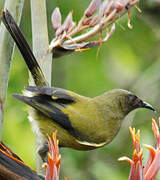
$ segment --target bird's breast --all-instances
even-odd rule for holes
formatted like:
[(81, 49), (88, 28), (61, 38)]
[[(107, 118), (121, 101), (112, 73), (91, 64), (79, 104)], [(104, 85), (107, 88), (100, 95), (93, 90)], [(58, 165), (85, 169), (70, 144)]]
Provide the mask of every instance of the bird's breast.
[(94, 103), (89, 103), (87, 104), (83, 104), (83, 108), (82, 106), (77, 104), (69, 106), (68, 106), (62, 111), (66, 114), (67, 114), (71, 123), (75, 133), (73, 134), (74, 136), (78, 141), (87, 145), (87, 143), (99, 146), (103, 146), (113, 140), (113, 139), (118, 132), (120, 128), (120, 120), (117, 119), (117, 117), (111, 117), (111, 115), (107, 113), (104, 113), (100, 111), (99, 110)]

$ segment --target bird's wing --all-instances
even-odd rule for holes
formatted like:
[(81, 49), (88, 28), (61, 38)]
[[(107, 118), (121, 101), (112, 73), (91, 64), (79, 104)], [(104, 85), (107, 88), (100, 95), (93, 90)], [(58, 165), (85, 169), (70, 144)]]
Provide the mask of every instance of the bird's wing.
[(42, 86), (29, 86), (25, 87), (26, 90), (36, 94), (47, 95), (51, 97), (54, 101), (59, 103), (66, 104), (70, 103), (75, 102), (75, 98), (69, 94), (68, 95), (68, 91), (63, 89), (54, 87)]
[(64, 107), (68, 105), (67, 104), (73, 103), (74, 101), (73, 97), (72, 97), (64, 90), (59, 88), (43, 87), (36, 87), (30, 86), (25, 88), (30, 91), (35, 93), (36, 94), (30, 97), (16, 94), (12, 96), (14, 97), (38, 110), (48, 117), (52, 119), (55, 122), (68, 131), (72, 134), (74, 134), (74, 130), (69, 119), (68, 115), (63, 112)]

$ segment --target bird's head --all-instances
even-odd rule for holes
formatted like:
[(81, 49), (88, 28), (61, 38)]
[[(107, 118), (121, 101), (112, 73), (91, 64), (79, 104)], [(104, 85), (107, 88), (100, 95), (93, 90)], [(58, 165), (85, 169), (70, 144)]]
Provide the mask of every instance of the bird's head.
[(120, 89), (115, 89), (110, 91), (106, 93), (104, 93), (104, 94), (101, 98), (108, 103), (109, 101), (110, 108), (114, 111), (122, 112), (125, 116), (126, 115), (133, 110), (139, 108), (144, 108), (149, 109), (155, 111), (155, 109), (149, 104), (143, 101), (138, 97), (132, 93), (128, 91)]
[(126, 114), (127, 114), (133, 110), (139, 108), (144, 108), (149, 109), (155, 111), (155, 109), (149, 104), (143, 101), (138, 97), (134, 94), (128, 91), (120, 89), (116, 89), (118, 90), (114, 90), (110, 91), (111, 95), (113, 98), (113, 103), (117, 104), (117, 105), (120, 109), (120, 110)]

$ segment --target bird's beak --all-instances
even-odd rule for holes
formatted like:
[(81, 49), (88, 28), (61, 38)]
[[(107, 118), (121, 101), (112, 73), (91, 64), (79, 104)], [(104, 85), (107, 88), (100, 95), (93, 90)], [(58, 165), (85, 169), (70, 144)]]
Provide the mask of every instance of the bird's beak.
[(149, 109), (153, 111), (157, 111), (148, 103), (144, 102), (143, 103), (142, 107), (145, 108)]

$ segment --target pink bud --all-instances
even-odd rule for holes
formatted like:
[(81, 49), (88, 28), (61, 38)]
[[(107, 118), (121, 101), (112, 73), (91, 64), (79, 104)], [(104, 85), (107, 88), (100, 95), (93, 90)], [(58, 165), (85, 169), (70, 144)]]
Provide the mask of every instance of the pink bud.
[(103, 0), (105, 1), (101, 4), (100, 11), (100, 16), (102, 17), (107, 14), (108, 14), (108, 12), (112, 6), (113, 5), (113, 1), (107, 0)]
[(63, 24), (63, 27), (66, 32), (69, 28), (70, 30), (70, 26), (71, 27), (73, 23), (72, 18), (72, 12), (70, 12), (66, 18)]
[(57, 37), (62, 34), (63, 34), (64, 30), (63, 25), (62, 25), (57, 29), (56, 33), (56, 37)]
[(92, 0), (92, 1), (87, 9), (86, 8), (85, 14), (88, 18), (89, 17), (93, 15), (96, 11), (97, 10), (99, 9), (101, 2), (101, 0)]
[(125, 7), (120, 1), (116, 1), (114, 5), (114, 6), (117, 10), (118, 12), (123, 10)]
[(61, 25), (61, 14), (59, 8), (55, 8), (55, 9), (52, 14), (51, 18), (53, 29), (56, 31)]

